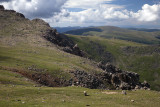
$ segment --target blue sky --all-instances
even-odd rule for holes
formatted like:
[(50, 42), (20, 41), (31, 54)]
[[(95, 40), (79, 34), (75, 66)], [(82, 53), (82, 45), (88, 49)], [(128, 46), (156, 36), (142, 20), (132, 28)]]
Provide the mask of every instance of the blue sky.
[(121, 5), (125, 5), (126, 7), (126, 9), (131, 10), (133, 10), (135, 12), (141, 9), (144, 4), (147, 4), (152, 5), (159, 2), (157, 1), (159, 0), (114, 0), (116, 1), (112, 1), (111, 4)]
[(41, 18), (48, 22), (51, 26), (56, 27), (77, 26), (108, 26), (131, 27), (155, 28), (160, 28), (160, 0), (46, 0), (0, 0), (0, 4), (4, 5), (6, 9), (13, 9), (24, 14), (27, 17), (31, 19), (36, 18)]

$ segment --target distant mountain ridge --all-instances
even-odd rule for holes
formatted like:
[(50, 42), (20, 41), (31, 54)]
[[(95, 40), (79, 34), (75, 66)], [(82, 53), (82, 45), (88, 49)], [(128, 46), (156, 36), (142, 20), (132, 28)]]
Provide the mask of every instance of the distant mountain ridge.
[(155, 32), (160, 31), (160, 29), (151, 29), (139, 28), (128, 28), (126, 29), (139, 31), (151, 32)]
[(153, 29), (155, 30), (144, 29), (140, 31), (139, 30), (141, 29), (133, 29), (135, 30), (121, 28), (112, 26), (103, 26), (99, 27), (93, 27), (78, 29), (65, 32), (63, 33), (75, 35), (92, 36), (98, 36), (106, 38), (111, 38), (123, 40), (133, 41), (133, 42), (149, 44), (160, 44), (160, 38), (159, 40), (160, 36), (159, 38), (160, 34), (160, 32), (157, 28), (157, 30)]
[(58, 29), (56, 30), (60, 33), (62, 33), (72, 30), (84, 28), (85, 27), (74, 26), (76, 27), (52, 27), (56, 29)]

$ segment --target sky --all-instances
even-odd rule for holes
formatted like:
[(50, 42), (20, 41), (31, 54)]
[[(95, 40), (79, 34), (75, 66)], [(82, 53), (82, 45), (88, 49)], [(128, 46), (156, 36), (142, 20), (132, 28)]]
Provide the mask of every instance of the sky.
[(58, 27), (77, 26), (85, 27), (90, 26), (110, 26), (127, 27), (148, 28), (156, 28), (160, 29), (160, 0), (0, 0), (0, 4), (5, 6), (4, 7), (7, 9), (13, 9), (24, 14), (28, 19), (40, 18), (46, 21), (53, 27)]

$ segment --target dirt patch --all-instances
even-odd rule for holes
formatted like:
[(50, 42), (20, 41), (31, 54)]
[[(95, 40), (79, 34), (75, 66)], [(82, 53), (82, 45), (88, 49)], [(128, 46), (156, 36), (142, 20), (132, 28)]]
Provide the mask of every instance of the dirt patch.
[(114, 94), (118, 94), (118, 92), (101, 92), (104, 94), (108, 94), (109, 95)]
[(21, 69), (10, 68), (6, 67), (1, 67), (0, 65), (0, 69), (5, 70), (6, 70), (18, 73), (25, 77), (34, 81), (42, 85), (43, 85), (51, 87), (62, 87), (69, 86), (72, 85), (68, 83), (70, 82), (62, 78), (54, 77), (48, 73), (38, 73), (34, 72)]

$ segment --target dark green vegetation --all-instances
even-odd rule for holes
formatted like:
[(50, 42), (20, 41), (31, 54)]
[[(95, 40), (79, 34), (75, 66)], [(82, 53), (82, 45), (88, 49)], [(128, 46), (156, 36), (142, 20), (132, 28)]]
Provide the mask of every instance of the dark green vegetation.
[(140, 31), (124, 29), (116, 27), (110, 26), (105, 26), (103, 27), (98, 27), (86, 28), (74, 30), (68, 31), (65, 33), (70, 34), (76, 35), (91, 36), (99, 36), (105, 38), (111, 38), (130, 41), (141, 43), (148, 44), (158, 44), (160, 43), (160, 39), (158, 38), (160, 34), (160, 32), (156, 31), (154, 32), (150, 32)]
[(70, 37), (74, 42), (78, 44), (78, 46), (86, 52), (88, 57), (97, 61), (98, 62), (102, 61), (105, 63), (109, 62), (122, 69), (129, 71), (137, 72), (140, 76), (141, 81), (147, 80), (151, 85), (151, 88), (156, 90), (160, 90), (160, 47), (151, 45), (151, 46), (143, 44), (135, 43), (137, 42), (132, 42), (116, 39), (108, 39), (96, 36), (70, 36)]
[[(142, 90), (132, 91), (127, 91), (127, 95), (125, 95), (121, 94), (121, 91), (113, 91), (97, 90), (89, 89), (78, 87), (66, 87), (62, 88), (42, 87), (35, 87), (39, 84), (34, 83), (34, 82), (27, 79), (16, 73), (9, 71), (0, 70), (0, 106), (3, 107), (10, 107), (8, 106), (17, 107), (21, 107), (36, 106), (41, 107), (45, 106), (50, 107), (80, 107), (86, 106), (99, 107), (107, 107), (105, 106), (114, 107), (145, 107), (158, 107), (160, 104), (159, 99), (160, 101), (160, 92)], [(84, 96), (83, 91), (87, 91), (87, 92), (89, 96)]]

